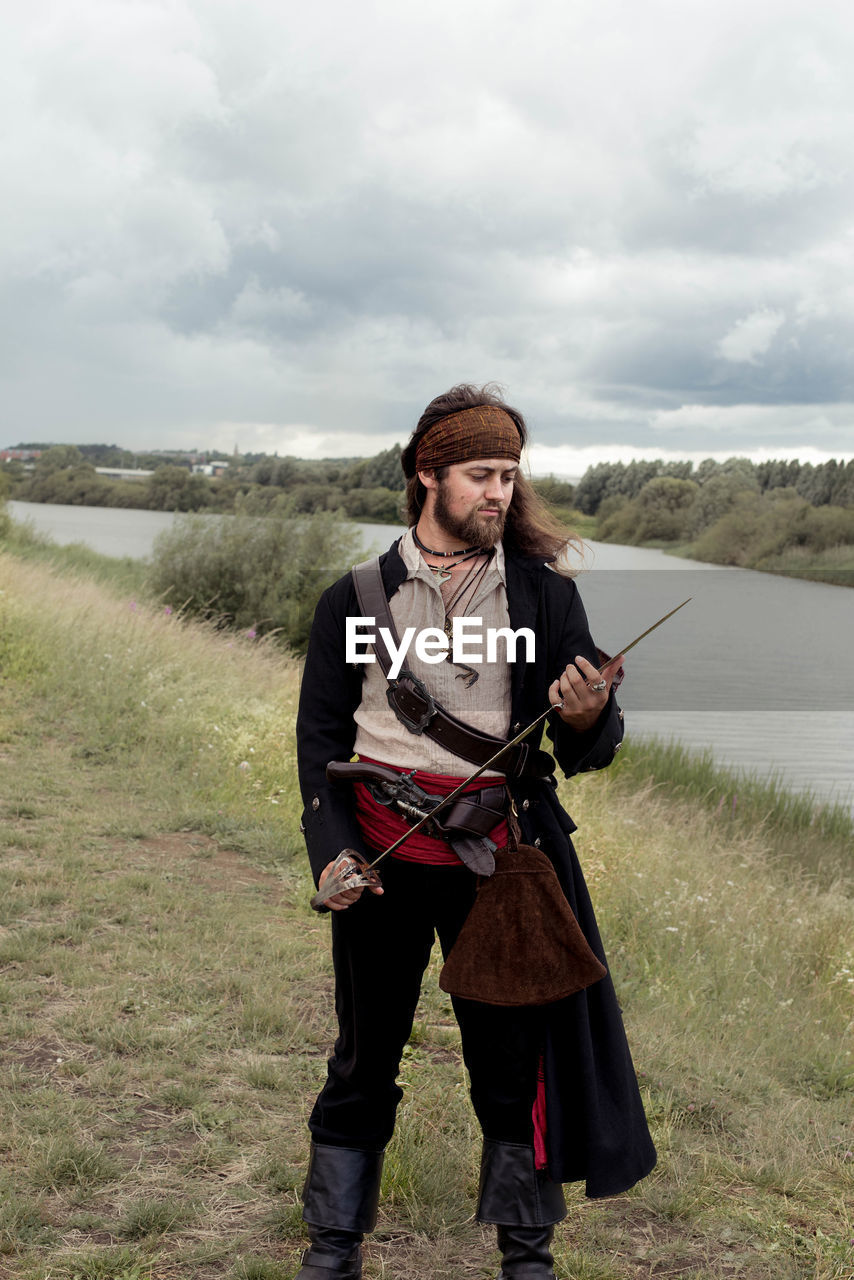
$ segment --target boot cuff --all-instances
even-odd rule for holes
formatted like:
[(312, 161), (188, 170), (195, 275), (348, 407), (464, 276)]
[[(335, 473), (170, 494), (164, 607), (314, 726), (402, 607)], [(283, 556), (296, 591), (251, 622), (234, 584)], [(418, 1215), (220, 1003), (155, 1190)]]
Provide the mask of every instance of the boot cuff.
[(384, 1154), (379, 1152), (312, 1144), (308, 1173), (303, 1191), (303, 1219), (310, 1224), (356, 1233), (371, 1232), (376, 1224), (381, 1176)]
[(567, 1213), (561, 1185), (550, 1180), (545, 1172), (536, 1170), (533, 1147), (487, 1140), (483, 1144), (478, 1207), (476, 1217), (480, 1222), (512, 1226), (548, 1226), (563, 1220)]

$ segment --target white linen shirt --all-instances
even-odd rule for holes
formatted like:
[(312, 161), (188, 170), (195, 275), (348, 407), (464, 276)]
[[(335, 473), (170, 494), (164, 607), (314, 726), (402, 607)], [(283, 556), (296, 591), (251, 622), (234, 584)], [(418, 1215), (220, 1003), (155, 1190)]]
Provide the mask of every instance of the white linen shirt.
[[(467, 653), (482, 651), (483, 662), (465, 661), (479, 675), (477, 681), (467, 689), (467, 673), (452, 663), (450, 655), (437, 663), (423, 662), (415, 653), (414, 638), (402, 664), (422, 681), (432, 696), (447, 710), (477, 729), (501, 737), (508, 737), (510, 716), (510, 670), (504, 639), (498, 641), (496, 661), (486, 662), (486, 628), (509, 627), (504, 553), (500, 542), (464, 614), (468, 618), (481, 618), (481, 628), (467, 636)], [(354, 715), (357, 731), (354, 750), (357, 754), (401, 768), (459, 776), (467, 775), (475, 767), (425, 735), (412, 733), (396, 718), (386, 698), (388, 684), (377, 660), (365, 665), (361, 704)], [(407, 627), (442, 629), (446, 615), (441, 589), (424, 561), (410, 529), (401, 537), (398, 549), (408, 574), (389, 603), (399, 640)], [(492, 769), (482, 776), (504, 776)]]

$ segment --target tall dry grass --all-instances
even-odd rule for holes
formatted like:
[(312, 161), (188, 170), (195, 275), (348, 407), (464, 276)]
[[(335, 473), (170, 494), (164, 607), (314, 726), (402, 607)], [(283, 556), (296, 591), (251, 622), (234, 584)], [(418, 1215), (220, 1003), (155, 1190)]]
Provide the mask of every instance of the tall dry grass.
[[(311, 914), (298, 823), (293, 734), (299, 666), (265, 643), (221, 633), (85, 581), (5, 556), (0, 558), (0, 999), (0, 1275), (26, 1280), (172, 1280), (177, 1277), (285, 1280), (294, 1273), (301, 1234), (297, 1196), (304, 1165), (306, 1107), (319, 1084), (333, 1030), (327, 922)], [(780, 826), (721, 814), (689, 793), (677, 798), (624, 767), (561, 785), (597, 908), (661, 1159), (657, 1170), (629, 1196), (593, 1203), (570, 1187), (570, 1217), (558, 1233), (558, 1275), (594, 1280), (676, 1275), (701, 1280), (849, 1280), (852, 1274), (854, 910), (848, 890), (779, 857)], [(381, 1225), (367, 1252), (367, 1277), (489, 1276), (498, 1270), (491, 1238), (472, 1223), (478, 1143), (448, 1000), (437, 988), (433, 963), (404, 1065), (405, 1102), (387, 1164)]]

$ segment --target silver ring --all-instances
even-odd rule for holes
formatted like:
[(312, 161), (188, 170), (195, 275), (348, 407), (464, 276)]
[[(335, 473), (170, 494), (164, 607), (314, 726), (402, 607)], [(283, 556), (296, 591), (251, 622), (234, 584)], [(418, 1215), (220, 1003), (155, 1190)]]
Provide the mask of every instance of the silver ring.
[(604, 678), (597, 682), (590, 685), (591, 690), (595, 692), (600, 692), (606, 688), (607, 682)]

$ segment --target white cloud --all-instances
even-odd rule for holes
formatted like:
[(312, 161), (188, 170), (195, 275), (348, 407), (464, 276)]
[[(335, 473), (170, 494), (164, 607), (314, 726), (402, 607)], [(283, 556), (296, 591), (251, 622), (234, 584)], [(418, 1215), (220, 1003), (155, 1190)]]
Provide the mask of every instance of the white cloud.
[(718, 351), (726, 360), (737, 363), (759, 364), (759, 358), (767, 353), (774, 338), (785, 321), (785, 313), (764, 307), (737, 321), (730, 331), (718, 343)]

